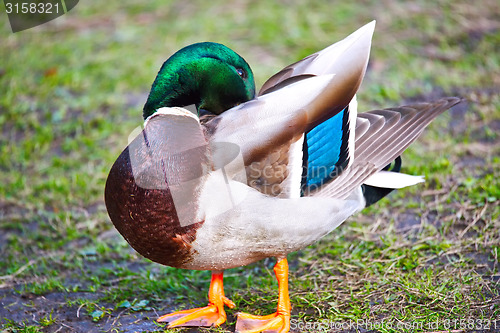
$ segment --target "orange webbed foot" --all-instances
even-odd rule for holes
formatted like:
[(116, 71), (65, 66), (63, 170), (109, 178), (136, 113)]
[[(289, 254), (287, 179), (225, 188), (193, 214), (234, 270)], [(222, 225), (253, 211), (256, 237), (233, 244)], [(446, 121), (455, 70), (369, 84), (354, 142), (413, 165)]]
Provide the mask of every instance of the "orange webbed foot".
[(235, 305), (231, 300), (224, 296), (223, 283), (223, 272), (212, 272), (212, 278), (209, 294), (209, 304), (205, 307), (179, 311), (159, 317), (156, 321), (169, 323), (168, 328), (184, 326), (218, 326), (222, 324), (226, 321), (226, 314), (224, 309), (224, 305), (234, 309)]
[(277, 313), (265, 316), (258, 316), (245, 313), (239, 313), (238, 315), (236, 327), (236, 332), (243, 333), (255, 333), (259, 332), (276, 333), (285, 333), (289, 331), (290, 327), (290, 315)]
[(274, 268), (275, 275), (278, 281), (279, 289), (279, 296), (277, 312), (273, 314), (265, 316), (258, 316), (239, 312), (236, 325), (236, 332), (243, 333), (256, 333), (260, 332), (275, 333), (287, 333), (290, 329), (290, 318), (291, 308), (288, 291), (288, 266), (286, 258), (277, 262)]

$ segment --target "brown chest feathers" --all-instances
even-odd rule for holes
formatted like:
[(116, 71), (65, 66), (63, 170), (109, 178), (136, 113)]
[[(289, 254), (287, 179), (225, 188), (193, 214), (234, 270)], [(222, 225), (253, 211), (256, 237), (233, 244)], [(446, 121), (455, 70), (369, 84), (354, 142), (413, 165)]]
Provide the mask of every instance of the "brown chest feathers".
[(196, 236), (196, 231), (203, 222), (196, 223), (181, 227), (170, 191), (167, 186), (160, 186), (156, 188), (144, 188), (138, 185), (133, 173), (128, 146), (115, 162), (110, 172), (106, 183), (105, 194), (105, 203), (112, 222), (120, 233), (135, 250), (145, 257), (158, 263), (175, 267), (182, 267), (184, 263), (189, 262), (193, 254), (191, 244)]

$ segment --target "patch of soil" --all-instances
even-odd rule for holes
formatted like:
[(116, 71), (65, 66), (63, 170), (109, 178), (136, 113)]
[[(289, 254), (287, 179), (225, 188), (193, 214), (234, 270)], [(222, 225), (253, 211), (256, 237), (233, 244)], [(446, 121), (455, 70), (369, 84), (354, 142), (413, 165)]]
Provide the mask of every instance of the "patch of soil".
[(70, 293), (56, 292), (44, 295), (22, 294), (21, 295), (12, 290), (0, 290), (0, 318), (8, 318), (16, 323), (28, 325), (40, 325), (40, 322), (50, 317), (54, 319), (54, 323), (43, 328), (43, 332), (108, 332), (114, 329), (120, 332), (130, 332), (153, 331), (158, 329), (153, 320), (158, 316), (154, 311), (135, 313), (125, 313), (125, 311), (114, 311), (109, 315), (97, 323), (93, 322), (91, 318), (87, 313), (85, 308), (77, 305), (68, 305), (71, 301), (75, 301), (80, 298), (84, 299), (88, 301), (96, 300), (103, 296), (101, 293), (81, 292)]
[[(45, 295), (19, 294), (12, 290), (0, 290), (0, 327), (6, 323), (4, 318), (8, 318), (21, 327), (31, 325), (40, 326), (45, 319), (52, 318), (55, 322), (42, 328), (43, 332), (51, 333), (60, 332), (77, 332), (81, 333), (116, 332), (130, 333), (137, 332), (160, 332), (164, 330), (155, 321), (159, 315), (177, 310), (173, 307), (161, 308), (160, 314), (155, 310), (135, 312), (127, 309), (119, 309), (107, 314), (97, 322), (94, 322), (83, 306), (69, 305), (80, 298), (89, 301), (96, 300), (103, 296), (103, 293), (81, 292), (70, 293), (58, 292), (49, 293)], [(195, 328), (182, 330), (183, 333), (191, 333), (205, 331)], [(113, 308), (114, 304), (109, 304), (105, 307)], [(230, 321), (235, 321), (228, 315)]]

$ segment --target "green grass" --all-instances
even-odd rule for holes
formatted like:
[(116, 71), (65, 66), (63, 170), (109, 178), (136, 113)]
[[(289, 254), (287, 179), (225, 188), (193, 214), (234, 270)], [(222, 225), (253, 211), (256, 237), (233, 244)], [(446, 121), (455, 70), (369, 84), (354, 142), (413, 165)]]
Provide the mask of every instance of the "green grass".
[[(185, 271), (157, 265), (137, 255), (112, 227), (103, 204), (104, 183), (111, 164), (127, 143), (128, 134), (141, 123), (142, 104), (161, 63), (177, 49), (194, 42), (210, 40), (224, 43), (245, 57), (254, 70), (258, 86), (279, 69), (342, 38), (373, 18), (377, 20), (369, 69), (358, 96), (360, 111), (455, 95), (468, 99), (467, 103), (439, 117), (403, 156), (404, 172), (426, 175), (427, 183), (397, 192), (359, 214), (316, 244), (290, 256), (290, 285), (294, 322), (311, 327), (322, 321), (335, 325), (363, 323), (381, 332), (415, 331), (419, 332), (459, 329), (485, 328), (488, 322), (500, 318), (500, 277), (498, 260), (500, 253), (500, 158), (500, 47), (500, 9), (496, 0), (484, 0), (479, 7), (466, 1), (370, 1), (345, 3), (244, 1), (227, 2), (122, 1), (84, 1), (68, 14), (48, 24), (12, 35), (5, 13), (0, 36), (0, 248), (0, 324), (6, 332), (50, 332), (71, 327), (78, 331), (165, 331), (163, 325), (153, 323), (158, 314), (205, 304), (210, 272)], [(228, 325), (201, 332), (233, 332), (236, 311), (266, 314), (274, 311), (278, 287), (272, 272), (272, 259), (226, 272), (225, 292), (238, 306), (229, 312)]]

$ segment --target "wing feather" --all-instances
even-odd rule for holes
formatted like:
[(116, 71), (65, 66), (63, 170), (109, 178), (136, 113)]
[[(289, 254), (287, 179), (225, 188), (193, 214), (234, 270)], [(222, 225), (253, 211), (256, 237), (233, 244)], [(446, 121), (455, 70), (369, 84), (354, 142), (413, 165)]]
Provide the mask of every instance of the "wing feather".
[(411, 143), (415, 141), (429, 123), (440, 114), (462, 101), (458, 97), (450, 97), (429, 103), (421, 103), (402, 107), (371, 111), (359, 114), (357, 119), (354, 163), (340, 176), (317, 190), (307, 193), (308, 196), (328, 196), (342, 199), (347, 197), (353, 190), (362, 184), (370, 176), (391, 162), (405, 150)]
[(375, 21), (372, 21), (354, 32), (343, 40), (333, 44), (328, 47), (286, 67), (274, 75), (265, 82), (260, 91), (259, 95), (265, 94), (281, 83), (293, 77), (307, 75), (315, 75), (334, 74), (346, 68), (355, 69), (352, 64), (365, 57), (367, 62), (371, 46), (371, 41), (375, 26)]

